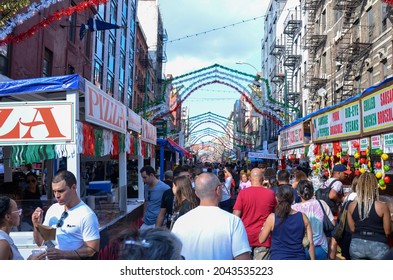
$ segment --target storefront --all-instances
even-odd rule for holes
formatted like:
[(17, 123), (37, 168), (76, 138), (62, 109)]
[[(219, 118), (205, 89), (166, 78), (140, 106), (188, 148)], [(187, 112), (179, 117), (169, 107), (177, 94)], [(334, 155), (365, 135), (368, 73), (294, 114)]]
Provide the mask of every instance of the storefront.
[[(149, 158), (154, 166), (154, 153), (156, 141), (155, 127), (132, 112), (124, 105), (78, 75), (63, 76), (0, 82), (0, 109), (1, 120), (0, 133), (1, 161), (4, 171), (0, 184), (0, 194), (14, 195), (17, 200), (21, 199), (18, 195), (21, 187), (15, 176), (17, 170), (31, 164), (35, 173), (40, 176), (40, 182), (50, 182), (53, 175), (59, 168), (65, 168), (75, 174), (78, 183), (77, 192), (95, 211), (99, 219), (101, 233), (113, 226), (119, 221), (132, 216), (132, 221), (136, 221), (141, 217), (142, 201), (135, 199), (127, 199), (127, 159), (137, 157), (138, 165), (143, 166), (145, 158)], [(109, 174), (104, 170), (103, 181), (84, 183), (86, 162), (103, 162), (105, 167), (114, 160), (118, 165), (118, 172), (115, 183), (108, 180)], [(30, 240), (31, 231), (25, 232), (14, 233), (18, 241)], [(52, 204), (50, 187), (47, 187), (47, 200), (41, 199), (45, 210)], [(138, 198), (143, 200), (143, 180), (138, 177)], [(29, 248), (35, 244), (24, 244)], [(93, 185), (95, 193), (91, 195)]]
[[(293, 122), (280, 129), (279, 148), (282, 167), (286, 168), (285, 164), (303, 157), (309, 162), (313, 175), (320, 177), (322, 181), (330, 176), (334, 165), (338, 163), (344, 164), (353, 171), (353, 176), (366, 172), (373, 172), (378, 179), (381, 195), (393, 195), (392, 187), (393, 173), (393, 78), (389, 78), (379, 84), (371, 87), (362, 92), (335, 105), (321, 109)], [(350, 180), (346, 183), (350, 185)]]
[(279, 169), (293, 168), (299, 164), (300, 159), (305, 158), (308, 151), (311, 139), (310, 122), (310, 117), (305, 117), (285, 126), (279, 130), (279, 139), (278, 143), (279, 153)]
[(365, 172), (373, 172), (377, 177), (381, 194), (392, 195), (391, 181), (393, 173), (391, 169), (393, 165), (393, 144), (391, 140), (393, 137), (393, 84), (392, 77), (373, 87), (367, 89), (363, 92), (344, 101), (325, 112), (312, 117), (311, 125), (312, 129), (312, 145), (308, 154), (314, 170), (314, 174), (320, 174), (325, 178), (329, 177), (334, 164), (339, 162), (344, 164), (353, 171), (353, 175), (355, 176)]

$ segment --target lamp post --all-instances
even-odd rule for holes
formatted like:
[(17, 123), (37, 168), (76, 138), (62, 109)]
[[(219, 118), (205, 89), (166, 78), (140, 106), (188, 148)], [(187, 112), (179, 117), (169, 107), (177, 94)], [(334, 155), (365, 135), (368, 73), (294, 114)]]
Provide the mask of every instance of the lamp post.
[(237, 62), (236, 63), (236, 64), (241, 65), (247, 65), (253, 68), (256, 72), (257, 73), (259, 73), (258, 69), (254, 66), (252, 64), (245, 62), (239, 61)]
[[(252, 64), (245, 62), (239, 61), (235, 63), (239, 65), (247, 65), (254, 69), (256, 72), (256, 79), (260, 79), (262, 77), (262, 73), (254, 66)], [(257, 137), (253, 138), (253, 142), (254, 148), (256, 147), (257, 143), (256, 144)], [(252, 89), (254, 95), (257, 91), (254, 86)], [(261, 134), (261, 124), (259, 127), (259, 130), (257, 134)], [(259, 120), (262, 124), (262, 119), (260, 116)], [(262, 138), (262, 134), (260, 137)]]

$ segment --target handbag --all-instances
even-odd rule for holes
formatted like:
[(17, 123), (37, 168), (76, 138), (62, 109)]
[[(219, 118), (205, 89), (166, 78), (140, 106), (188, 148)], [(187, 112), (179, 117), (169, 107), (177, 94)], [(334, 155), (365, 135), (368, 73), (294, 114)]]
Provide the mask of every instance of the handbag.
[(333, 234), (333, 239), (334, 237), (337, 242), (340, 242), (343, 236), (343, 234), (346, 228), (347, 212), (347, 210), (349, 202), (347, 202), (346, 205), (344, 205), (342, 213), (340, 217), (340, 221)]
[(317, 199), (323, 211), (323, 229), (325, 233), (329, 233), (334, 230), (335, 226), (332, 223), (327, 215), (323, 206), (321, 202)]

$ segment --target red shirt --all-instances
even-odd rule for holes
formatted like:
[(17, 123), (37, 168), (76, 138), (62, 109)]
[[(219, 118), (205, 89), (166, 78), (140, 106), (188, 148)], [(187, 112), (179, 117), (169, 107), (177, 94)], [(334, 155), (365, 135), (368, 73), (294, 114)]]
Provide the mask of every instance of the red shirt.
[(241, 218), (245, 227), (247, 233), (250, 246), (254, 247), (255, 246), (260, 247), (258, 246), (270, 247), (271, 241), (271, 235), (263, 244), (259, 243), (258, 236), (264, 223), (269, 215), (273, 212), (277, 204), (275, 196), (275, 193), (271, 190), (264, 187), (259, 187), (251, 186), (247, 188), (242, 190), (238, 195), (233, 209), (241, 211)]

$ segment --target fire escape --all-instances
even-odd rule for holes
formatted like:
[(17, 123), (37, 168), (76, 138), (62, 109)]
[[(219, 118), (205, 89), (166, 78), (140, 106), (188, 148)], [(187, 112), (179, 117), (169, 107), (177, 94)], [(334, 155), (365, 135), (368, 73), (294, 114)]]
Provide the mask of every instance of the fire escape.
[(337, 31), (334, 40), (336, 44), (336, 53), (335, 58), (338, 74), (335, 80), (335, 86), (334, 90), (335, 94), (335, 103), (342, 101), (358, 93), (354, 85), (354, 82), (359, 79), (364, 66), (366, 66), (369, 71), (373, 68), (370, 62), (365, 61), (369, 54), (372, 46), (370, 39), (372, 36), (373, 26), (362, 27), (359, 23), (359, 17), (357, 17), (357, 7), (359, 13), (364, 0), (335, 0), (333, 6), (333, 10), (342, 11), (342, 24), (341, 29)]
[(281, 62), (283, 57), (285, 53), (285, 47), (282, 41), (283, 40), (278, 39), (273, 42), (273, 43), (270, 48), (270, 55), (274, 56), (275, 60), (274, 64), (274, 67), (271, 74), (271, 80), (274, 85), (275, 85), (273, 94), (277, 98), (275, 99), (280, 99), (279, 97), (281, 90), (283, 87), (285, 81), (285, 77)]
[(302, 56), (297, 54), (296, 55), (295, 37), (300, 33), (302, 22), (300, 19), (297, 19), (297, 10), (290, 12), (284, 22), (284, 29), (283, 33), (285, 34), (285, 54), (284, 61), (283, 65), (286, 70), (286, 92), (286, 96), (285, 101), (287, 101), (289, 106), (299, 108), (301, 104), (301, 93), (297, 92), (297, 88), (294, 84), (296, 71), (299, 67), (301, 63)]
[(305, 82), (304, 87), (309, 89), (309, 98), (311, 102), (311, 105), (315, 105), (318, 102), (317, 97), (317, 91), (321, 88), (326, 86), (327, 80), (326, 73), (320, 73), (319, 64), (315, 62), (318, 61), (317, 55), (319, 50), (323, 47), (326, 42), (327, 38), (327, 34), (320, 34), (316, 32), (316, 14), (318, 10), (322, 5), (323, 0), (305, 0), (303, 8), (308, 14), (303, 46), (304, 46), (304, 49), (308, 51), (308, 56), (307, 67), (305, 77)]

